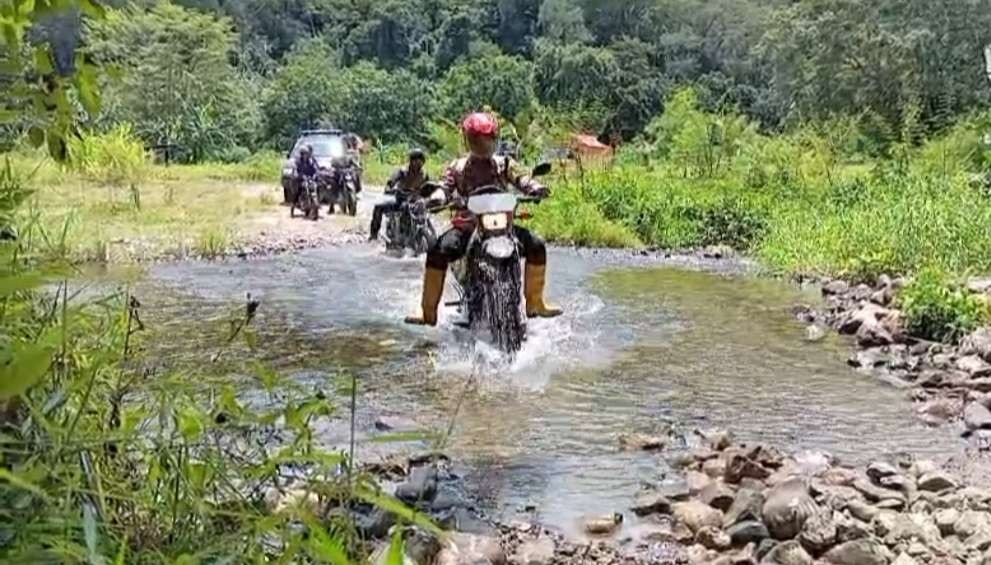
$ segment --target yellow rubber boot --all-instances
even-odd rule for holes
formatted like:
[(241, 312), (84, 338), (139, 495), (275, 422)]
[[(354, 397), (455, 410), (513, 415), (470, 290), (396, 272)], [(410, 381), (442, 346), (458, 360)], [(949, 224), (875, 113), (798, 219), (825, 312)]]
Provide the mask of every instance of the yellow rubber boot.
[(535, 265), (528, 262), (525, 269), (524, 295), (526, 303), (526, 312), (528, 317), (552, 318), (562, 314), (562, 310), (558, 308), (547, 305), (544, 301), (543, 293), (546, 281), (546, 265)]
[(422, 313), (420, 317), (412, 316), (405, 318), (406, 324), (435, 326), (437, 322), (437, 311), (443, 292), (446, 273), (446, 269), (440, 269), (427, 267), (425, 271), (421, 304)]

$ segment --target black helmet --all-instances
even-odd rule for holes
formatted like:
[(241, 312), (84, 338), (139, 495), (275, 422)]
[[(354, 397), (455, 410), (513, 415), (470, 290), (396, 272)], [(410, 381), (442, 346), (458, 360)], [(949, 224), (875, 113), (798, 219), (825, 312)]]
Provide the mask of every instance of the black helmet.
[(411, 161), (416, 160), (425, 161), (426, 159), (424, 151), (418, 148), (414, 148), (409, 151), (408, 155), (408, 159)]

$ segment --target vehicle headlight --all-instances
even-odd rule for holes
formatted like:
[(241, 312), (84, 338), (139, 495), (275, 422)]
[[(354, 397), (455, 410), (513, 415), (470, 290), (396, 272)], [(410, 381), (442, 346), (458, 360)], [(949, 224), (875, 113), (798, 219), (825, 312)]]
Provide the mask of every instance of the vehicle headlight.
[(509, 218), (507, 213), (498, 213), (494, 214), (484, 214), (481, 218), (482, 228), (487, 231), (496, 231), (505, 229), (508, 225)]

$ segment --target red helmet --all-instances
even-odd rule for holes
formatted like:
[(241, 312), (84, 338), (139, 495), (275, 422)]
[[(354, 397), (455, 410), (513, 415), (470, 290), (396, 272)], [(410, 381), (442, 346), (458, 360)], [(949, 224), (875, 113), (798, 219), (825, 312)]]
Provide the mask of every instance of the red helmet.
[(468, 115), (462, 123), (462, 130), (465, 136), (485, 136), (494, 137), (498, 135), (499, 127), (497, 119), (490, 114), (482, 112), (477, 112)]

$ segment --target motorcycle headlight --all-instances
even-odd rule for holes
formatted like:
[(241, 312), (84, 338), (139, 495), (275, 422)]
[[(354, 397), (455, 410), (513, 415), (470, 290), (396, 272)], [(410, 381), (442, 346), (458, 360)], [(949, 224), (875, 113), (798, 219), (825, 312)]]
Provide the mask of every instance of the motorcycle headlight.
[(497, 231), (505, 229), (508, 225), (509, 219), (508, 215), (504, 213), (499, 213), (495, 214), (484, 214), (481, 218), (481, 223), (484, 230), (489, 231)]
[(292, 176), (295, 172), (293, 167), (289, 166), (283, 168), (282, 173), (285, 176)]

